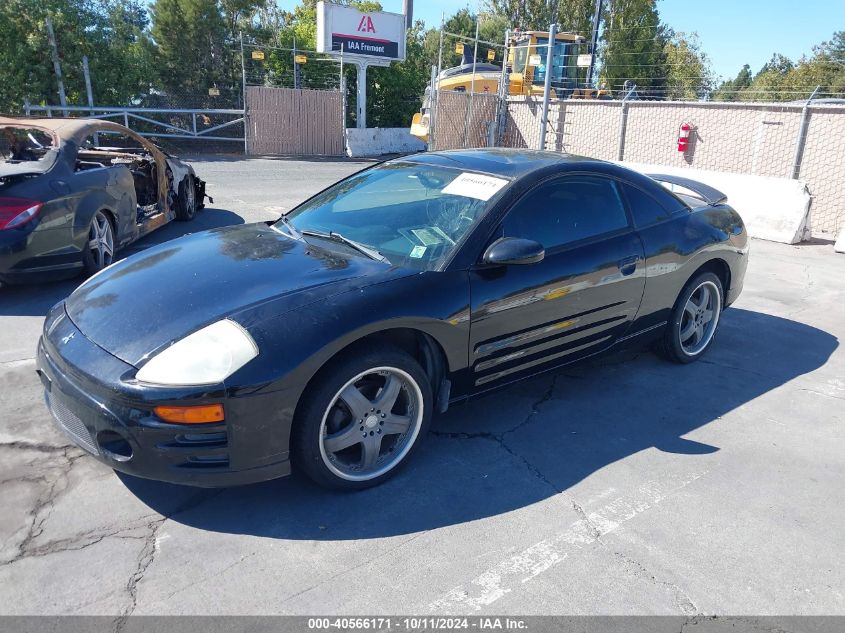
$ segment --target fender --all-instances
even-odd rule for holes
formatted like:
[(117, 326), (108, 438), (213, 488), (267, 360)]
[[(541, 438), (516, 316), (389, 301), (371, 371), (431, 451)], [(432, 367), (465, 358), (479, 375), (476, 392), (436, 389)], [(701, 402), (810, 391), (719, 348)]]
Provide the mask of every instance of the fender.
[[(427, 272), (337, 294), (246, 326), (255, 339), (261, 354), (277, 359), (269, 375), (260, 375), (249, 364), (228, 379), (227, 384), (262, 384), (261, 393), (303, 388), (332, 357), (350, 345), (376, 332), (402, 328), (412, 329), (430, 335), (444, 350), (449, 373), (459, 372), (468, 365), (469, 320), (469, 285), (466, 271)], [(436, 296), (431, 293), (435, 280), (440, 291)], [(249, 320), (240, 315), (233, 315), (241, 324)], [(373, 320), (373, 312), (377, 312), (380, 318)], [(269, 365), (261, 363), (264, 372)]]

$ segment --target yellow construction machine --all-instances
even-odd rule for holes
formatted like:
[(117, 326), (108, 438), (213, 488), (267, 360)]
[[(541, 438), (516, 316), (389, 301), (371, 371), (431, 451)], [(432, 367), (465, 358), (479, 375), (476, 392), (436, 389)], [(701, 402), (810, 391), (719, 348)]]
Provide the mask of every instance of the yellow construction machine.
[[(549, 33), (537, 31), (517, 31), (509, 38), (504, 76), (507, 83), (507, 95), (542, 96), (544, 91), (549, 40)], [(583, 79), (579, 79), (579, 54), (585, 42), (584, 37), (570, 33), (557, 33), (553, 44), (550, 85), (552, 98), (595, 99), (610, 99), (609, 92), (585, 86)], [(438, 91), (470, 92), (498, 95), (503, 72), (502, 67), (489, 63), (473, 62), (472, 48), (469, 44), (463, 46), (463, 57), (461, 65), (441, 71), (436, 81)], [(425, 90), (421, 111), (414, 115), (410, 133), (427, 142), (429, 133), (431, 98), (431, 86)]]

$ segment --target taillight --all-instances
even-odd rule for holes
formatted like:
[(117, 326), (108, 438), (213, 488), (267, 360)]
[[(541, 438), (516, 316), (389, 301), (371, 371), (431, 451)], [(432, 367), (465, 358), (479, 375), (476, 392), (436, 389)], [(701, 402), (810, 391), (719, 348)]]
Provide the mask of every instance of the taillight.
[(37, 217), (43, 205), (41, 202), (34, 200), (10, 197), (0, 197), (0, 230), (16, 228), (21, 226)]

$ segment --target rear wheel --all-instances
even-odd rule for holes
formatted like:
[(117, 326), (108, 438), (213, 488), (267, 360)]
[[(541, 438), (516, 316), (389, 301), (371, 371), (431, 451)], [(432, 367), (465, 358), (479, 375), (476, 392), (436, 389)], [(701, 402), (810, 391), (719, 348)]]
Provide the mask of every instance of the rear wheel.
[(197, 210), (196, 189), (193, 176), (189, 175), (180, 183), (176, 202), (175, 215), (176, 219), (182, 221), (188, 221), (194, 218)]
[(690, 363), (701, 357), (713, 343), (723, 307), (723, 288), (720, 279), (713, 273), (706, 272), (697, 276), (687, 284), (677, 300), (660, 348), (662, 355), (676, 363)]
[(88, 239), (83, 254), (83, 262), (86, 273), (91, 274), (96, 273), (111, 264), (114, 260), (115, 246), (114, 229), (110, 218), (106, 212), (100, 210), (95, 213), (88, 231)]
[(360, 489), (377, 485), (389, 477), (407, 461), (427, 431), (431, 416), (433, 397), (428, 379), (420, 365), (404, 352), (389, 346), (375, 346), (347, 354), (330, 373), (319, 379), (307, 392), (297, 414), (294, 433), (294, 460), (315, 482), (328, 487), (343, 489)]

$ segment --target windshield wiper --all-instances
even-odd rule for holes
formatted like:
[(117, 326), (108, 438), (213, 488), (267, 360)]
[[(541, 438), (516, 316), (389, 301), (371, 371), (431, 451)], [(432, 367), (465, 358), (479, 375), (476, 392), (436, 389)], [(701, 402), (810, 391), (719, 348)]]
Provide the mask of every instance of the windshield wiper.
[(298, 229), (288, 220), (285, 214), (280, 215), (280, 221), (284, 224), (293, 237), (298, 240), (302, 240), (302, 235)]
[(309, 230), (304, 230), (299, 233), (304, 235), (317, 237), (342, 243), (360, 252), (374, 260), (390, 264), (390, 261), (378, 251), (365, 245), (348, 238), (337, 232), (332, 231), (328, 232), (324, 232)]

